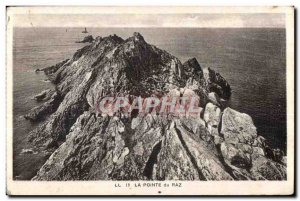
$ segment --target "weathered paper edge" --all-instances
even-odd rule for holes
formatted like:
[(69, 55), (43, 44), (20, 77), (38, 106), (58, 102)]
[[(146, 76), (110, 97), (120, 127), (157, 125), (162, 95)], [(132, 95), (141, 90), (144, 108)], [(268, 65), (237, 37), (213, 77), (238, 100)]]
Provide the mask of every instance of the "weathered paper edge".
[[(7, 7), (6, 58), (6, 68), (7, 92), (6, 96), (7, 104), (7, 112), (6, 114), (7, 128), (6, 176), (7, 174), (6, 183), (6, 191), (8, 195), (290, 195), (294, 193), (294, 149), (294, 118), (294, 82), (294, 7), (274, 7), (166, 7), (136, 7)], [(30, 10), (31, 13), (45, 13), (49, 14), (68, 13), (78, 14), (91, 13), (141, 13), (155, 14), (158, 13), (252, 13), (285, 13), (286, 17), (286, 42), (287, 74), (286, 73), (287, 94), (287, 181), (182, 181), (183, 188), (159, 188), (155, 187), (135, 188), (114, 188), (116, 181), (63, 181), (59, 182), (55, 181), (44, 182), (30, 181), (13, 181), (12, 172), (12, 162), (13, 154), (12, 149), (13, 129), (12, 125), (13, 115), (12, 111), (13, 97), (12, 45), (13, 35), (13, 14), (26, 14)], [(119, 181), (117, 183), (125, 183), (129, 181)], [(175, 181), (164, 181), (164, 183), (171, 183)], [(138, 183), (147, 183), (147, 181), (140, 181)]]

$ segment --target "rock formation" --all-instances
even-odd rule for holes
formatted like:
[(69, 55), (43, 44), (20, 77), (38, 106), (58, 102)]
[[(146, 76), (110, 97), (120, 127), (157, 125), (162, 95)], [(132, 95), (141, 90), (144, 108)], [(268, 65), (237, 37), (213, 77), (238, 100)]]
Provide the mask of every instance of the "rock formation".
[[(257, 132), (251, 117), (225, 106), (224, 102), (229, 99), (231, 92), (230, 86), (220, 74), (209, 68), (202, 69), (195, 57), (182, 64), (180, 60), (167, 52), (147, 43), (141, 34), (135, 32), (132, 37), (125, 40), (115, 35), (111, 35), (107, 37), (98, 37), (90, 44), (77, 51), (71, 59), (63, 62), (45, 72), (56, 86), (54, 90), (49, 90), (40, 95), (39, 101), (44, 101), (43, 105), (33, 109), (26, 117), (32, 121), (47, 120), (29, 134), (29, 139), (35, 146), (53, 153), (37, 173), (33, 180), (282, 180), (286, 179), (286, 167), (280, 154), (275, 157), (273, 150), (268, 146), (266, 140)], [(128, 117), (120, 115), (111, 116), (99, 114), (95, 107), (99, 98), (112, 94), (125, 94), (131, 97), (148, 97), (157, 94), (163, 95), (172, 94), (180, 97), (191, 95), (199, 97), (202, 110), (199, 116), (177, 116), (170, 114), (164, 117), (154, 112), (141, 116), (133, 113)]]
[(61, 67), (69, 61), (69, 59), (67, 59), (63, 61), (58, 63), (58, 64), (48, 67), (41, 69), (36, 69), (35, 72), (39, 72), (42, 71), (47, 75), (49, 75), (55, 72)]
[(94, 39), (92, 35), (88, 35), (87, 37), (86, 35), (82, 41), (76, 41), (76, 43), (91, 43), (95, 40)]

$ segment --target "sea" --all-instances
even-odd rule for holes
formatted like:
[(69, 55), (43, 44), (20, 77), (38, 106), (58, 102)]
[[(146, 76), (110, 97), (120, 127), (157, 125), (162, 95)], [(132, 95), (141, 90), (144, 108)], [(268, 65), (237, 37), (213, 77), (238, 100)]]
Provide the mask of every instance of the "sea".
[(35, 69), (53, 65), (72, 56), (76, 50), (87, 44), (75, 43), (89, 34), (102, 37), (115, 34), (125, 39), (132, 36), (133, 32), (140, 32), (147, 42), (169, 52), (184, 62), (190, 58), (195, 57), (202, 67), (209, 67), (220, 73), (229, 83), (232, 89), (232, 95), (229, 102), (230, 107), (251, 116), (259, 134), (263, 136), (270, 142), (272, 147), (286, 151), (286, 75), (286, 38), (285, 29), (279, 28), (91, 28), (87, 27), (88, 33), (82, 33), (83, 28), (42, 28), (33, 27), (29, 28), (14, 28), (13, 33), (13, 171), (14, 179), (21, 180), (30, 180), (46, 160), (44, 155), (34, 151), (28, 153), (28, 149), (32, 149), (32, 145), (28, 143), (26, 139), (30, 131), (36, 128), (38, 124), (27, 121), (22, 117), (38, 104), (31, 98), (43, 90), (54, 87), (47, 79), (43, 73), (34, 73)]

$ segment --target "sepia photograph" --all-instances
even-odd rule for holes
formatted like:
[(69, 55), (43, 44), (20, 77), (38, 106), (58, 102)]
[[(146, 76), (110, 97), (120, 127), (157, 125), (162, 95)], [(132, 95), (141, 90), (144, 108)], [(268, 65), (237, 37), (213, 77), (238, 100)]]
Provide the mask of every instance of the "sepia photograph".
[[(7, 7), (7, 160), (7, 194), (12, 195), (230, 195), (289, 195), (294, 193), (294, 18), (294, 7), (169, 7), (167, 11), (164, 7), (21, 7)], [(235, 187), (229, 190), (228, 185)]]

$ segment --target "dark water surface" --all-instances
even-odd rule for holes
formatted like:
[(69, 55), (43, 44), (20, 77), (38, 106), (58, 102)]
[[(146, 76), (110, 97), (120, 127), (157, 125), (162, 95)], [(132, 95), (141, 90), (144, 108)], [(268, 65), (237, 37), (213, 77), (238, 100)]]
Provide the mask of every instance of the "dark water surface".
[[(104, 36), (116, 34), (125, 39), (137, 31), (142, 34), (147, 42), (167, 51), (177, 57), (183, 62), (192, 57), (196, 57), (202, 67), (210, 67), (220, 73), (230, 84), (233, 90), (230, 105), (233, 109), (249, 114), (253, 119), (259, 134), (271, 141), (273, 146), (286, 150), (286, 72), (285, 29), (258, 28), (238, 29), (173, 28), (88, 28), (89, 34)], [(44, 160), (39, 153), (19, 155), (22, 149), (32, 147), (26, 141), (26, 137), (31, 130), (37, 126), (26, 121), (21, 117), (38, 104), (31, 98), (36, 94), (45, 89), (53, 87), (51, 83), (45, 82), (46, 77), (42, 73), (34, 74), (34, 69), (50, 66), (72, 56), (75, 51), (85, 45), (74, 42), (81, 39), (86, 35), (81, 33), (82, 29), (73, 28), (30, 28), (14, 28), (13, 56), (14, 80), (13, 92), (14, 126), (13, 132), (14, 162), (14, 175), (21, 179), (30, 179), (36, 172)]]

